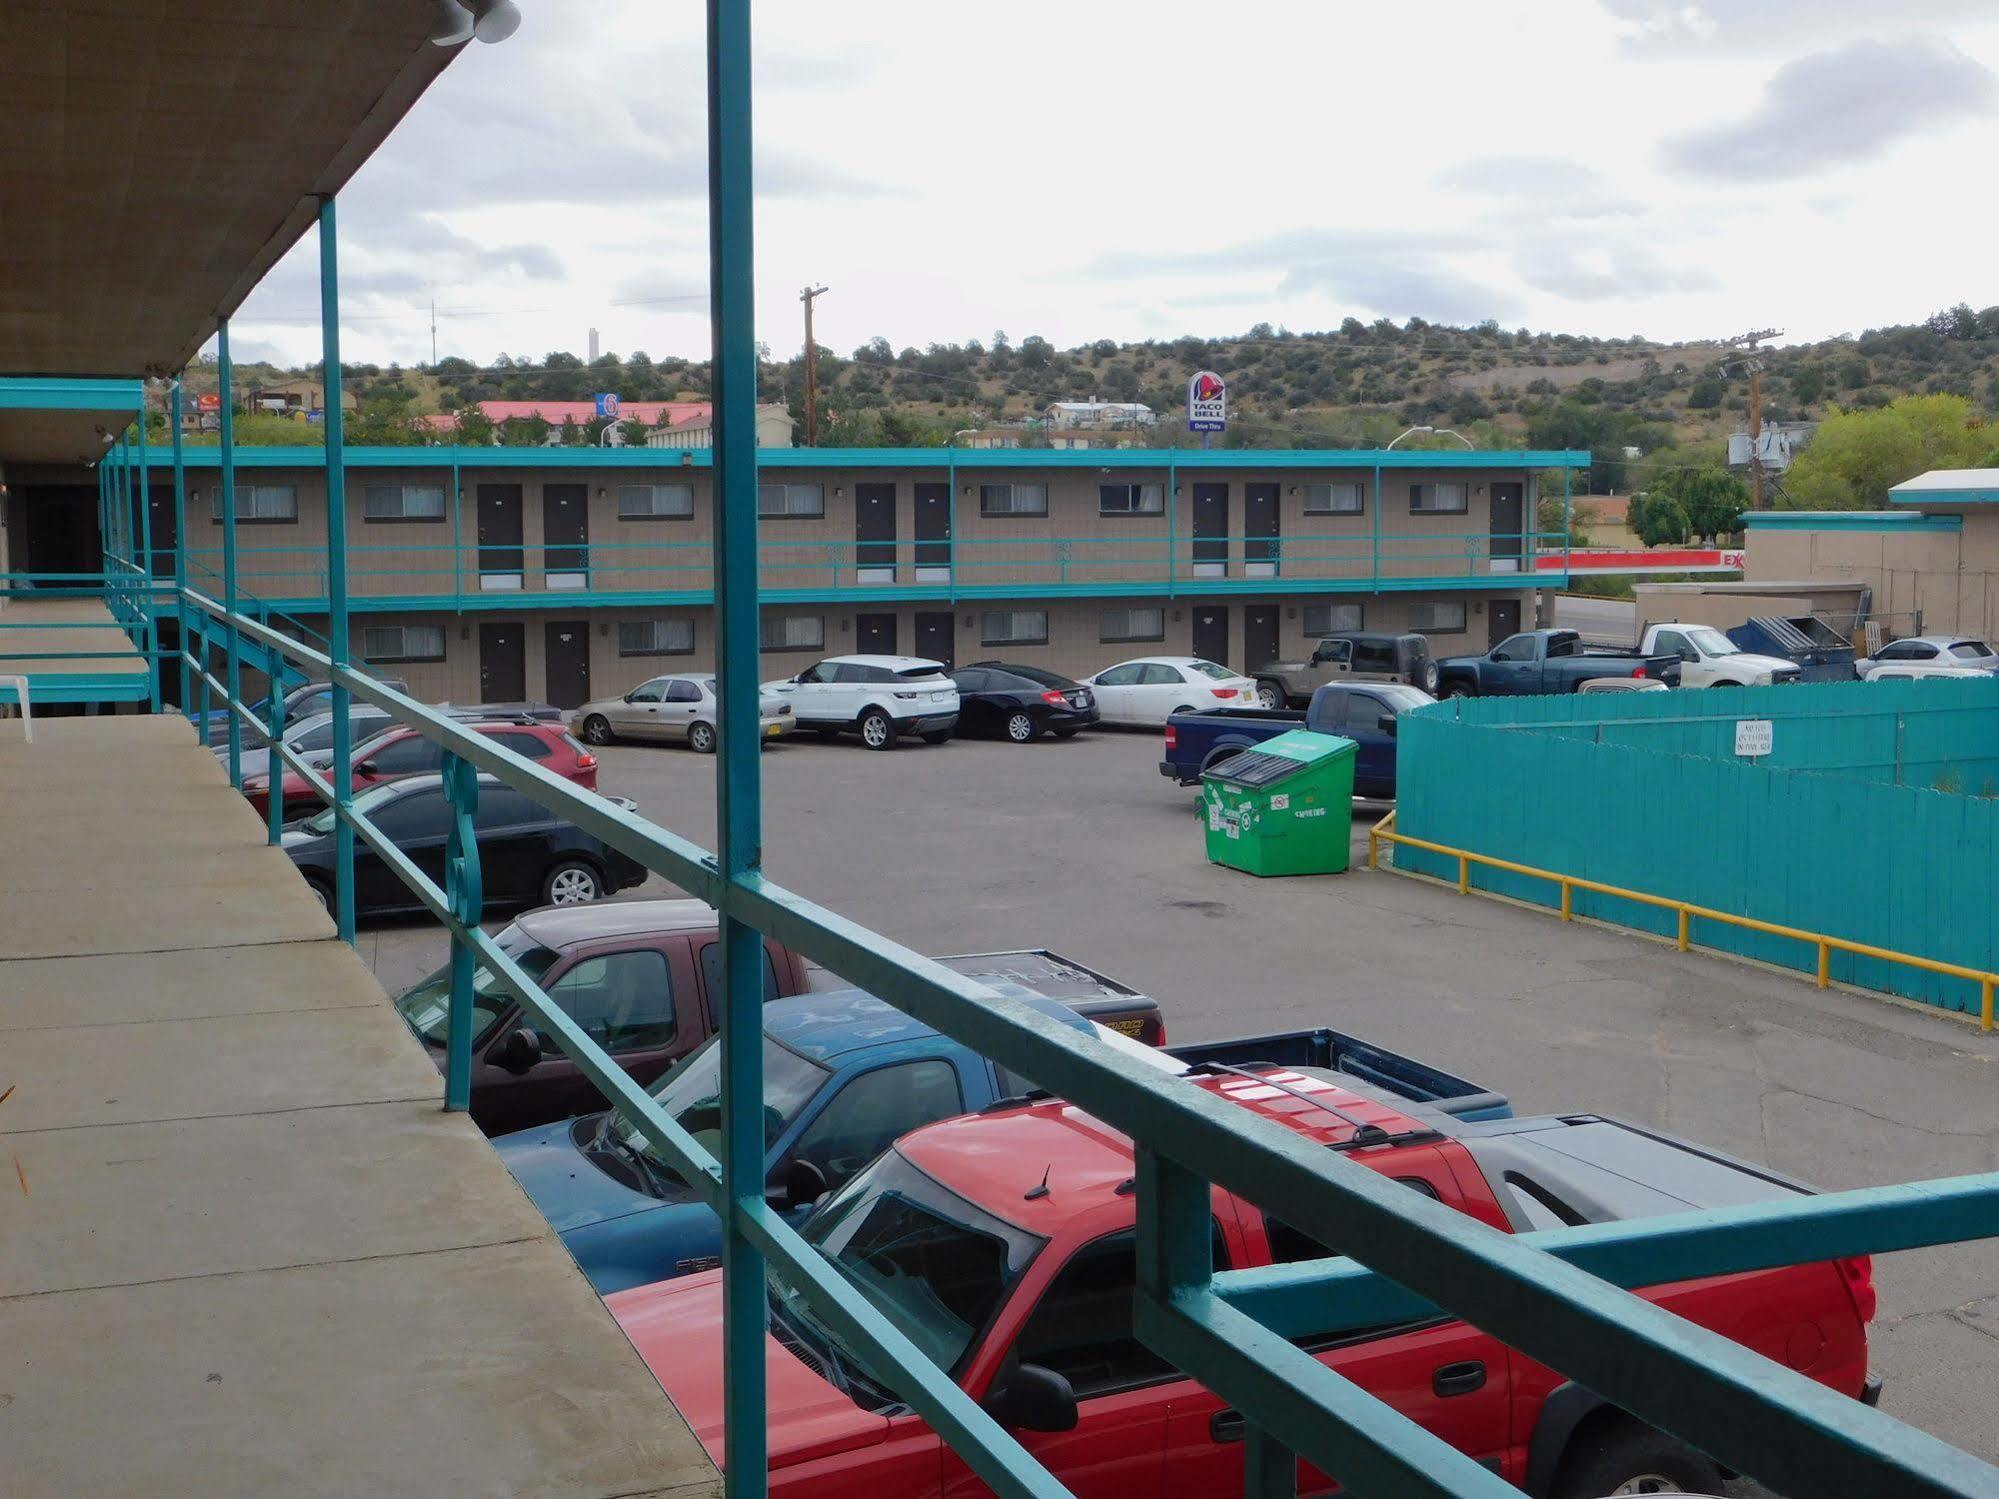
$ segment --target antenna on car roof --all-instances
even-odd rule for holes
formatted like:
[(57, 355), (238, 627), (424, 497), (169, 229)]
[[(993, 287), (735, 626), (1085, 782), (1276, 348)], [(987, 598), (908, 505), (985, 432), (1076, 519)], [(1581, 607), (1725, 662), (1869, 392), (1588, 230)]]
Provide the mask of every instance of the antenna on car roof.
[(1023, 1194), (1023, 1200), (1028, 1201), (1040, 1200), (1051, 1195), (1051, 1190), (1049, 1186), (1049, 1179), (1052, 1173), (1052, 1160), (1044, 1170), (1044, 1175), (1040, 1183)]

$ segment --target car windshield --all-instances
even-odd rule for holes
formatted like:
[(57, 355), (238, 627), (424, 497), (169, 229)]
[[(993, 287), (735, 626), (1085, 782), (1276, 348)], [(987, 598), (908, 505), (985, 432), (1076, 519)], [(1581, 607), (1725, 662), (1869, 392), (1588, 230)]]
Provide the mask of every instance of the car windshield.
[(1384, 701), (1397, 713), (1403, 712), (1434, 703), (1436, 699), (1428, 693), (1416, 688), (1401, 684), (1371, 684), (1371, 694), (1377, 698)]
[[(441, 1047), (446, 1044), (451, 983), (450, 969), (447, 964), (401, 995), (394, 1003), (404, 1019), (420, 1037)], [(491, 970), (481, 964), (474, 972), (472, 1035), (476, 1047), (514, 1003), (512, 996), (502, 989)], [(557, 960), (559, 953), (535, 943), (517, 924), (510, 924), (493, 939), (501, 951), (538, 982)]]
[[(665, 1114), (712, 1154), (719, 1152), (721, 1119), (719, 1038), (711, 1038), (666, 1075), (652, 1090), (652, 1096)], [(832, 1075), (829, 1070), (765, 1036), (763, 1043), (765, 1145), (773, 1145)], [(621, 1112), (614, 1112), (612, 1122), (616, 1139), (628, 1149), (645, 1156), (657, 1171), (673, 1182), (682, 1182), (681, 1174), (656, 1151), (634, 1123)]]
[(1188, 669), (1216, 680), (1232, 680), (1239, 674), (1226, 667), (1207, 660), (1197, 660), (1186, 663)]
[(1718, 657), (1741, 653), (1739, 648), (1720, 631), (1708, 626), (1687, 627), (1683, 632), (1687, 639), (1706, 657)]
[[(371, 816), (385, 804), (406, 791), (410, 784), (406, 781), (393, 783), (373, 788), (354, 799), (351, 804), (352, 812)], [(317, 835), (329, 834), (333, 829), (335, 817), (334, 810), (330, 807), (304, 822), (303, 831)]]
[[(940, 1368), (956, 1373), (1020, 1277), (1046, 1241), (997, 1218), (952, 1193), (892, 1149), (819, 1208), (801, 1230), (805, 1239)], [(825, 1330), (795, 1292), (771, 1273), (771, 1296), (780, 1314), (826, 1337)]]

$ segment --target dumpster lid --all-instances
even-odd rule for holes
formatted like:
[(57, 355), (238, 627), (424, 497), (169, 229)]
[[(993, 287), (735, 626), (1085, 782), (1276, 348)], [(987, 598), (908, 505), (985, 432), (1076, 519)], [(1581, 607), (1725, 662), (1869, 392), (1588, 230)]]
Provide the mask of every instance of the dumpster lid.
[(1306, 730), (1292, 730), (1229, 758), (1205, 773), (1203, 777), (1249, 787), (1267, 786), (1288, 778), (1327, 758), (1358, 752), (1354, 741)]

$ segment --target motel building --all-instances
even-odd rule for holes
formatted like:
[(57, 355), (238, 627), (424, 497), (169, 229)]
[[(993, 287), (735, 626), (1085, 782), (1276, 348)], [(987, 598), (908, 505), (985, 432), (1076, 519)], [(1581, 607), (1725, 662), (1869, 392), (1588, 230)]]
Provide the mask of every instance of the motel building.
[[(759, 453), (763, 679), (794, 674), (824, 654), (904, 653), (960, 664), (999, 657), (1080, 676), (1134, 655), (1197, 654), (1241, 669), (1304, 653), (1329, 630), (1422, 631), (1440, 655), (1480, 650), (1535, 621), (1535, 590), (1567, 582), (1566, 534), (1535, 535), (1537, 492), (1587, 464), (1587, 453), (1560, 451), (771, 449)], [(433, 701), (547, 700), (565, 708), (668, 671), (713, 668), (710, 449), (348, 448), (346, 505), (353, 654)], [(320, 448), (237, 448), (238, 591), (248, 609), (323, 638), (326, 627), (326, 477)], [(94, 569), (85, 539), (45, 523), (91, 476), (44, 467), (14, 473), (7, 506), (29, 570)], [(223, 525), (218, 449), (185, 448), (189, 581), (220, 593)], [(156, 441), (147, 451), (155, 571), (166, 576), (175, 542), (170, 448)]]

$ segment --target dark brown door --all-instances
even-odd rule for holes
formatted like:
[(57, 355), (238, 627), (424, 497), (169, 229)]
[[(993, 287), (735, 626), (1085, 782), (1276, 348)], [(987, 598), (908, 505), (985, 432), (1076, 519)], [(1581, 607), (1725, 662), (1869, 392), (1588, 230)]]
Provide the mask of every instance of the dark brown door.
[(480, 700), (487, 703), (524, 701), (526, 696), (525, 655), (524, 649), (525, 631), (522, 624), (512, 621), (500, 623), (482, 623), (479, 628), (480, 660)]
[(1521, 606), (1519, 600), (1492, 600), (1488, 606), (1489, 637), (1488, 644), (1490, 649), (1521, 630)]
[(588, 621), (579, 620), (545, 623), (545, 686), (547, 701), (560, 708), (575, 708), (590, 699), (590, 670)]
[(1494, 572), (1519, 571), (1524, 550), (1524, 483), (1517, 482), (1496, 482), (1491, 485), (1490, 553)]
[(578, 588), (588, 586), (588, 486), (583, 484), (550, 484), (544, 486), (544, 575), (546, 586)]
[[(154, 577), (173, 577), (173, 553), (177, 543), (173, 494), (171, 487), (149, 486), (152, 554), (151, 572)], [(134, 495), (131, 540), (131, 553), (136, 560), (147, 539), (142, 512)]]
[(951, 494), (949, 483), (924, 482), (914, 485), (914, 561), (917, 582), (947, 580), (952, 562), (951, 531)]
[(947, 670), (955, 666), (954, 638), (955, 615), (946, 611), (918, 612), (915, 617), (915, 639), (914, 654), (941, 662)]
[(1245, 576), (1270, 577), (1278, 575), (1280, 551), (1280, 485), (1271, 481), (1245, 484), (1244, 529)]
[(517, 588), (523, 569), (523, 542), (522, 487), (517, 484), (480, 484), (477, 491), (479, 566), (482, 586), (506, 586), (500, 581), (511, 578)]
[(1225, 483), (1196, 483), (1193, 487), (1192, 510), (1192, 548), (1193, 570), (1196, 576), (1226, 576), (1229, 552), (1229, 486)]
[(856, 556), (857, 580), (861, 582), (893, 582), (895, 578), (897, 528), (896, 505), (896, 486), (892, 483), (856, 483)]
[(1200, 603), (1193, 606), (1192, 651), (1195, 656), (1221, 664), (1227, 664), (1229, 649), (1229, 618), (1227, 605), (1212, 603)]
[(862, 613), (855, 616), (855, 649), (857, 654), (873, 654), (892, 655), (897, 653), (897, 616), (893, 613)]
[(1254, 672), (1264, 666), (1279, 660), (1279, 608), (1273, 605), (1259, 606), (1252, 605), (1244, 607), (1244, 671)]

